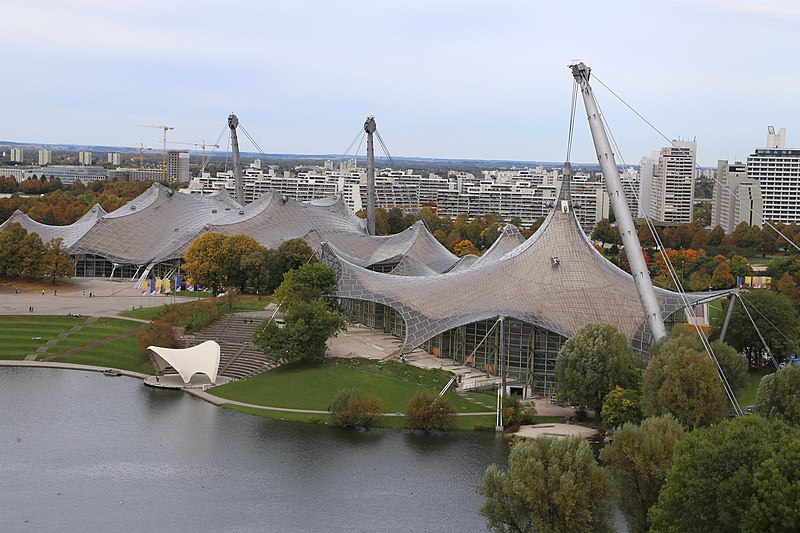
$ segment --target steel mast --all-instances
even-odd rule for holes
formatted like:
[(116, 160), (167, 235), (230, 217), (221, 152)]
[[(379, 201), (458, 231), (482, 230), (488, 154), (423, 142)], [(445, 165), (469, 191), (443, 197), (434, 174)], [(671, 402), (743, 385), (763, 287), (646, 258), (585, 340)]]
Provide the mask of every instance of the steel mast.
[(367, 230), (370, 235), (375, 235), (376, 231), (375, 226), (375, 179), (373, 134), (376, 132), (376, 123), (374, 117), (369, 116), (364, 125), (364, 130), (367, 135)]
[(228, 118), (228, 125), (231, 131), (232, 156), (235, 184), (236, 201), (242, 206), (244, 206), (244, 195), (242, 173), (238, 140), (236, 129), (238, 127), (239, 123), (238, 119), (235, 114), (231, 113)]
[(614, 157), (593, 92), (589, 84), (590, 68), (581, 62), (570, 66), (576, 82), (580, 86), (598, 159), (623, 243), (642, 306), (645, 312), (650, 331), (656, 342), (666, 336), (666, 330), (656, 296), (631, 214), (625, 199), (623, 188)]

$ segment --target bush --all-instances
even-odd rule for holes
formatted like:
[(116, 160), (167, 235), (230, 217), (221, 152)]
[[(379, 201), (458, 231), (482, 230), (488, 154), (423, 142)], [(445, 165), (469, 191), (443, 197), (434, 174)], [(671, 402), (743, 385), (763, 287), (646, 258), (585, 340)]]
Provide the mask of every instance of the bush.
[(168, 322), (162, 319), (160, 319), (153, 322), (144, 330), (137, 335), (138, 342), (143, 353), (147, 351), (147, 346), (156, 346), (168, 348), (178, 348), (178, 343), (174, 334), (173, 326)]
[(455, 415), (455, 409), (445, 397), (439, 397), (436, 393), (425, 390), (421, 390), (411, 399), (406, 408), (405, 412), (407, 424), (411, 429), (426, 430), (440, 430), (447, 429), (451, 423)]
[(380, 399), (368, 396), (363, 396), (359, 390), (355, 389), (344, 389), (339, 391), (329, 405), (329, 409), (333, 414), (335, 424), (344, 427), (361, 427), (368, 429), (375, 418), (382, 416), (382, 411)]

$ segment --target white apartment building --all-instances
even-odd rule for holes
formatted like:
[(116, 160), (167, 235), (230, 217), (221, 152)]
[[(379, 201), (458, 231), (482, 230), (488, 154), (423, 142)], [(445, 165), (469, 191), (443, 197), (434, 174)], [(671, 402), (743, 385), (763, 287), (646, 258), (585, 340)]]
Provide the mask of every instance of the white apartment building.
[[(747, 177), (753, 180), (757, 180), (763, 205), (763, 218), (772, 222), (793, 223), (800, 223), (800, 148), (785, 148), (785, 140), (786, 130), (782, 128), (776, 133), (774, 127), (770, 126), (768, 130), (767, 148), (757, 148), (747, 159)], [(754, 224), (760, 225), (761, 219), (754, 220)]]
[(167, 153), (167, 180), (170, 182), (188, 183), (191, 179), (189, 167), (189, 151), (185, 150), (169, 150)]
[(52, 151), (45, 149), (38, 149), (38, 163), (40, 166), (44, 165), (48, 165), (52, 163)]
[[(645, 188), (649, 188), (649, 212), (645, 210), (644, 215), (659, 221), (678, 223), (690, 223), (693, 218), (694, 187), (696, 176), (696, 141), (673, 141), (672, 145), (661, 149), (658, 154), (651, 176), (649, 168), (642, 168), (642, 190), (641, 200), (643, 204), (648, 201)], [(649, 158), (644, 158), (643, 167), (650, 164)], [(655, 153), (649, 157), (655, 157)]]
[(78, 160), (81, 165), (89, 166), (92, 165), (92, 153), (88, 151), (80, 151)]
[(11, 162), (15, 162), (22, 163), (23, 161), (23, 150), (19, 148), (11, 148), (9, 157)]
[(117, 152), (111, 152), (107, 154), (107, 162), (117, 166), (120, 166), (121, 162), (121, 154)]
[(714, 227), (718, 225), (729, 235), (742, 221), (752, 225), (761, 225), (761, 217), (763, 213), (763, 203), (760, 186), (758, 181), (748, 176), (747, 165), (741, 162), (731, 163), (725, 160), (718, 160), (717, 176), (713, 190), (711, 223)]

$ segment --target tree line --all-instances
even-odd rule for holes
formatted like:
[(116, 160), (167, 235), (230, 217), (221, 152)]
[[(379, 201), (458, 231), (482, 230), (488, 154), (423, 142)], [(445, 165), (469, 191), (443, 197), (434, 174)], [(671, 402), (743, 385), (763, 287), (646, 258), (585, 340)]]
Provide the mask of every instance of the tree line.
[(23, 226), (15, 222), (7, 226), (0, 231), (0, 278), (5, 278), (35, 280), (44, 280), (54, 284), (64, 278), (72, 277), (74, 273), (74, 262), (63, 248), (62, 239), (58, 238), (44, 243), (37, 233), (28, 233)]
[(747, 363), (735, 348), (717, 341), (712, 343), (717, 361), (711, 360), (694, 330), (676, 327), (670, 335), (652, 347), (646, 366), (632, 351), (625, 336), (608, 324), (589, 324), (566, 342), (556, 361), (559, 398), (572, 404), (592, 406), (605, 427), (613, 430), (613, 440), (601, 452), (597, 462), (586, 440), (575, 437), (561, 440), (545, 437), (515, 443), (506, 469), (489, 467), (478, 490), (486, 499), (480, 511), (494, 531), (608, 531), (611, 504), (615, 502), (623, 512), (631, 531), (790, 531), (800, 526), (800, 509), (796, 504), (796, 489), (800, 481), (800, 367), (790, 366), (763, 377), (758, 388), (754, 415), (726, 419), (729, 404), (720, 377), (723, 373), (734, 393), (740, 392), (747, 382)]

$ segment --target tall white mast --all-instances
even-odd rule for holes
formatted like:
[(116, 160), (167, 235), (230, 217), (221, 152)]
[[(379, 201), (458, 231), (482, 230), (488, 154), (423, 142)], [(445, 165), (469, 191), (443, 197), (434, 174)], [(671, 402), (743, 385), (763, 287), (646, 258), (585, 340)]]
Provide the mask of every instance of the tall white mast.
[(666, 336), (666, 330), (654, 288), (649, 274), (633, 220), (625, 198), (624, 192), (612, 150), (602, 122), (601, 116), (589, 82), (590, 68), (581, 62), (571, 66), (572, 73), (581, 90), (598, 159), (628, 260), (642, 306), (645, 312), (650, 331), (656, 341)]

